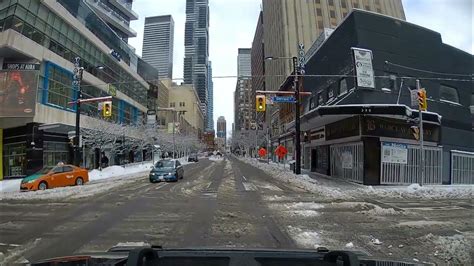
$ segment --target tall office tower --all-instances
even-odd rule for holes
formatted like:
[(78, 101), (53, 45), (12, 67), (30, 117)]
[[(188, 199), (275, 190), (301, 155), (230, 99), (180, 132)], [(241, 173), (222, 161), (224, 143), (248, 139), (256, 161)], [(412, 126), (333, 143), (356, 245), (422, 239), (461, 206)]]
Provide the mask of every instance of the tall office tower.
[[(290, 57), (297, 56), (298, 44), (303, 43), (307, 52), (325, 28), (336, 28), (352, 9), (356, 8), (375, 12), (405, 20), (405, 16), (401, 0), (307, 0), (303, 1), (299, 0), (263, 0), (263, 16), (264, 34), (265, 52), (265, 57)], [(275, 60), (265, 65), (266, 76), (265, 81), (267, 87), (272, 88), (278, 88), (287, 75), (292, 72), (292, 64), (291, 60)]]
[(131, 20), (137, 20), (139, 16), (136, 12), (132, 10), (132, 6), (133, 0), (85, 0), (96, 12), (98, 16), (102, 18), (117, 34), (118, 36), (126, 42), (128, 42), (128, 38), (137, 36), (137, 32), (131, 28), (130, 23)]
[(172, 79), (173, 59), (174, 29), (174, 21), (171, 15), (165, 15), (163, 16), (145, 17), (144, 36), (142, 54), (143, 59), (158, 70), (159, 78), (165, 78)]
[(213, 62), (209, 61), (208, 68), (208, 97), (207, 116), (207, 129), (212, 130), (214, 129), (214, 123), (213, 116), (214, 112), (213, 97), (213, 89), (212, 70), (212, 63)]
[(207, 102), (208, 98), (207, 94), (208, 90), (207, 86), (208, 80), (208, 72), (209, 42), (209, 0), (186, 0), (186, 7), (185, 38), (184, 42), (185, 50), (184, 67), (183, 71), (184, 81), (185, 84), (193, 84), (198, 94), (203, 113), (207, 113)]

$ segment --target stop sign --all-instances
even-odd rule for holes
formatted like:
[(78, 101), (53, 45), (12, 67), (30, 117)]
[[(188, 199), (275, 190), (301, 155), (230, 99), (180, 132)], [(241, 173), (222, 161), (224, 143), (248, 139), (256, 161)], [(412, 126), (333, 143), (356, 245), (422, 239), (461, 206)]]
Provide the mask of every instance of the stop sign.
[(264, 157), (265, 156), (267, 152), (265, 148), (260, 148), (258, 152), (258, 153), (260, 157)]

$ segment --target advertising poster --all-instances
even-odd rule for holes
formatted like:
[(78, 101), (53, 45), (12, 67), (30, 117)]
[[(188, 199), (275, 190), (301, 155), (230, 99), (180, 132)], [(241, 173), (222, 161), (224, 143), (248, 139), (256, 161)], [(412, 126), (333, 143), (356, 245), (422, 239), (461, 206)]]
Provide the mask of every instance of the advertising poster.
[(0, 71), (0, 117), (33, 117), (35, 108), (37, 83), (38, 78), (37, 71)]
[(352, 169), (353, 167), (353, 162), (352, 153), (350, 152), (343, 152), (342, 155), (342, 168), (348, 169)]
[(408, 158), (408, 149), (406, 144), (392, 143), (386, 143), (386, 142), (382, 144), (382, 162), (387, 163), (407, 164)]

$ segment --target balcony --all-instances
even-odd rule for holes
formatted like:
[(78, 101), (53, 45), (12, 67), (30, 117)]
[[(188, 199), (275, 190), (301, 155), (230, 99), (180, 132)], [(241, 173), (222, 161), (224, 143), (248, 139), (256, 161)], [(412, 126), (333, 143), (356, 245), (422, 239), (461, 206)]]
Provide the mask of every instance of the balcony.
[(139, 16), (138, 15), (135, 11), (132, 10), (132, 5), (123, 0), (109, 0), (109, 2), (119, 9), (121, 11), (126, 14), (127, 14), (131, 21), (132, 20), (137, 20)]
[(137, 37), (137, 32), (130, 27), (127, 23), (126, 19), (121, 16), (116, 12), (111, 9), (104, 3), (99, 0), (87, 0), (87, 2), (97, 13), (101, 18), (123, 32), (129, 37)]

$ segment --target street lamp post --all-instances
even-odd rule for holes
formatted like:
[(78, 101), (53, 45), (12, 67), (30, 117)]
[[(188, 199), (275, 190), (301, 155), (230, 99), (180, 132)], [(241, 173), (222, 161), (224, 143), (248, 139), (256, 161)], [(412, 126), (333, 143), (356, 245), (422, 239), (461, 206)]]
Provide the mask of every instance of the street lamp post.
[(80, 57), (76, 57), (74, 63), (74, 69), (73, 84), (77, 92), (77, 98), (75, 103), (76, 105), (76, 116), (75, 127), (74, 150), (74, 165), (79, 166), (80, 164), (80, 149), (79, 144), (80, 144), (79, 140), (80, 136), (80, 121), (81, 103), (82, 95), (81, 86), (81, 82), (84, 68), (80, 66)]

